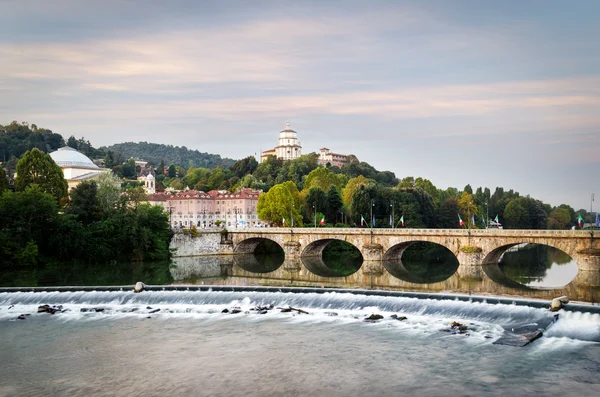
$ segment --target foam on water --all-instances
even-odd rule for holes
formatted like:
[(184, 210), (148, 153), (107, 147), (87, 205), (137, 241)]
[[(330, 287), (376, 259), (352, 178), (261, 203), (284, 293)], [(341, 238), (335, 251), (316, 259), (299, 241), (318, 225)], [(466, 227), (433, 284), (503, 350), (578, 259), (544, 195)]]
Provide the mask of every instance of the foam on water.
[[(30, 314), (29, 318), (40, 316), (50, 316), (57, 321), (94, 321), (127, 317), (140, 318), (152, 317), (167, 320), (171, 318), (187, 318), (211, 321), (231, 321), (242, 318), (246, 321), (269, 321), (312, 322), (336, 324), (359, 323), (363, 326), (383, 327), (408, 334), (440, 337), (455, 336), (441, 331), (448, 331), (451, 321), (459, 321), (468, 326), (470, 338), (475, 341), (490, 343), (501, 336), (505, 328), (537, 322), (553, 315), (549, 310), (523, 306), (454, 300), (442, 300), (384, 296), (371, 296), (335, 292), (319, 293), (264, 292), (250, 291), (147, 291), (137, 294), (127, 291), (73, 291), (69, 292), (26, 292), (0, 293), (0, 321), (14, 321), (19, 314)], [(546, 343), (550, 340), (560, 341), (566, 340), (600, 342), (600, 314), (561, 311), (559, 319), (545, 334)], [(310, 314), (284, 313), (276, 309), (261, 315), (252, 310), (255, 306), (268, 306), (301, 308)], [(62, 305), (67, 311), (53, 316), (45, 313), (37, 315), (37, 307), (42, 304)], [(364, 323), (363, 319), (371, 314), (382, 314), (384, 319), (376, 323)], [(239, 307), (242, 313), (225, 315), (220, 313), (224, 308)], [(102, 307), (104, 312), (81, 312), (82, 308)], [(401, 321), (390, 318), (392, 314), (407, 316), (407, 320)], [(161, 309), (156, 313), (148, 313), (156, 309)]]

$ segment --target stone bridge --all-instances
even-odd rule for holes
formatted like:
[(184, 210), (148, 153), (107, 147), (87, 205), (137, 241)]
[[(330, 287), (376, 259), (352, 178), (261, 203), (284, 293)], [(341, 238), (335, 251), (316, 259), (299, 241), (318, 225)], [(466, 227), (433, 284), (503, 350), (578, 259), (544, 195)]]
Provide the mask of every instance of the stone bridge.
[(313, 257), (320, 257), (325, 247), (333, 240), (342, 240), (355, 246), (362, 254), (364, 261), (361, 269), (363, 273), (382, 273), (385, 261), (400, 260), (403, 252), (411, 245), (417, 242), (429, 242), (441, 245), (455, 254), (461, 267), (479, 266), (497, 263), (503, 253), (512, 247), (524, 243), (540, 244), (556, 248), (568, 254), (578, 265), (580, 271), (600, 272), (600, 241), (592, 232), (577, 230), (517, 230), (483, 229), (466, 230), (462, 229), (374, 229), (352, 228), (268, 228), (264, 229), (233, 229), (223, 236), (220, 253), (237, 254), (253, 253), (258, 244), (265, 239), (272, 240), (282, 247), (287, 259)]

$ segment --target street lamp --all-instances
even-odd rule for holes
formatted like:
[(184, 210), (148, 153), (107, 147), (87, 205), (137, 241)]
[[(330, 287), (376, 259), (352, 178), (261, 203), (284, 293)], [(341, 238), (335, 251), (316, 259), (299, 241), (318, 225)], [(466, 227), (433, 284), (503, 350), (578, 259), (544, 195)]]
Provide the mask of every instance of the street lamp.
[(373, 208), (375, 204), (374, 205), (374, 200), (371, 200), (371, 228), (372, 230), (374, 222), (373, 221)]
[(391, 224), (393, 230), (394, 228), (394, 205), (393, 203), (391, 204), (390, 205), (392, 209), (392, 213)]
[(488, 229), (489, 223), (489, 206), (487, 201), (485, 202), (486, 208), (486, 229)]

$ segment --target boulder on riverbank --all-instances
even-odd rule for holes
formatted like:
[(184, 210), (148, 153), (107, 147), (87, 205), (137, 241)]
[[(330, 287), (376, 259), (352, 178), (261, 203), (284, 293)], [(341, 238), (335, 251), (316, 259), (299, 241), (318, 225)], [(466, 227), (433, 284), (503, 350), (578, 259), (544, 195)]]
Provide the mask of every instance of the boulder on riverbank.
[(57, 306), (50, 306), (46, 304), (44, 305), (40, 305), (38, 308), (37, 313), (45, 313), (54, 314), (58, 312), (63, 312), (62, 307), (61, 305)]
[(135, 284), (134, 288), (134, 292), (137, 293), (139, 293), (143, 291), (145, 288), (145, 284), (143, 282), (139, 281)]
[(555, 298), (554, 298), (551, 303), (550, 310), (551, 311), (553, 312), (558, 311), (564, 307), (564, 305), (569, 303), (569, 300), (567, 296), (563, 296)]
[(371, 314), (371, 315), (365, 318), (364, 321), (367, 322), (376, 322), (384, 318), (382, 315), (376, 314)]

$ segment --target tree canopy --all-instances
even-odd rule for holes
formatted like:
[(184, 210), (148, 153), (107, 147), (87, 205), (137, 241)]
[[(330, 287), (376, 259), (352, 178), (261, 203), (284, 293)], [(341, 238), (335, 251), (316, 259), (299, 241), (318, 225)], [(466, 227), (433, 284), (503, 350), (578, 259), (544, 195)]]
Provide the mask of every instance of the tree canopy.
[(17, 176), (15, 179), (15, 190), (19, 191), (23, 191), (29, 186), (36, 185), (44, 192), (50, 194), (58, 200), (62, 199), (66, 196), (68, 188), (67, 182), (64, 178), (62, 170), (52, 159), (49, 155), (36, 148), (27, 151), (17, 165)]

